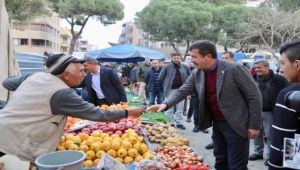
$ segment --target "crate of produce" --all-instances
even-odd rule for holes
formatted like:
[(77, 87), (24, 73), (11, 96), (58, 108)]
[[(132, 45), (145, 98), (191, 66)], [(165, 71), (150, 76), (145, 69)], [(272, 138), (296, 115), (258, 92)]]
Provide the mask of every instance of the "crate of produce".
[(159, 147), (155, 149), (155, 152), (160, 162), (162, 162), (168, 169), (183, 170), (191, 168), (195, 169), (204, 170), (210, 170), (210, 169), (209, 165), (204, 162), (202, 158), (202, 157), (195, 153), (191, 147), (184, 145), (182, 146), (167, 146)]
[(148, 138), (151, 143), (158, 143), (162, 145), (174, 146), (185, 145), (189, 145), (189, 139), (182, 137), (179, 133), (175, 128), (168, 124), (158, 123), (152, 125), (150, 124), (142, 125), (143, 129), (143, 131), (142, 132), (146, 134)]

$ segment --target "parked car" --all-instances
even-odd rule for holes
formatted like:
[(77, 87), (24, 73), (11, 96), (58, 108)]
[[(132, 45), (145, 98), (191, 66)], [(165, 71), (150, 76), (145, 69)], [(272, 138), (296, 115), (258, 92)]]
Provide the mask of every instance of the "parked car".
[(44, 70), (45, 62), (45, 57), (42, 57), (44, 56), (38, 54), (24, 53), (16, 53), (17, 62), (18, 62), (20, 69), (21, 75), (31, 74), (33, 73), (40, 72)]

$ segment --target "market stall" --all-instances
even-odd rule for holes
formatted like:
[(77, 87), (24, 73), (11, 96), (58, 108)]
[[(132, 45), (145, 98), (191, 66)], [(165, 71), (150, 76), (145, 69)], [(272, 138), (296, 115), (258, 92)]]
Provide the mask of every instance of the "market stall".
[[(65, 132), (56, 150), (75, 150), (85, 152), (86, 157), (83, 163), (85, 169), (93, 169), (107, 167), (111, 167), (107, 169), (116, 169), (111, 166), (121, 169), (151, 169), (149, 168), (160, 170), (164, 169), (191, 170), (208, 170), (209, 166), (204, 162), (201, 156), (195, 153), (189, 145), (189, 139), (182, 137), (176, 129), (170, 125), (170, 119), (159, 111), (154, 113), (144, 114), (139, 118), (128, 118), (113, 122), (94, 122), (72, 118), (69, 118), (65, 128)], [(139, 97), (131, 95), (128, 90), (128, 104), (103, 105), (99, 108), (104, 109), (125, 109), (132, 106), (142, 106), (142, 101)]]
[(143, 62), (146, 57), (152, 59), (165, 59), (165, 55), (161, 52), (145, 48), (138, 47), (131, 44), (123, 44), (119, 45), (107, 48), (104, 49), (91, 51), (85, 54), (86, 57), (92, 57), (96, 58), (101, 62), (125, 62), (129, 63), (136, 62)]

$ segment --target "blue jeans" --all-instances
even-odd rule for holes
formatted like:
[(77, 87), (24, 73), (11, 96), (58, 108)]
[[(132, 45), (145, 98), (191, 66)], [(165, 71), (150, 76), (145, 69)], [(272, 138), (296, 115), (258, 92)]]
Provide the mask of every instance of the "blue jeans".
[(157, 104), (161, 104), (163, 102), (164, 98), (163, 90), (162, 88), (158, 89), (155, 89), (155, 88), (151, 91), (149, 91), (150, 96), (150, 100), (149, 104), (152, 105), (154, 105), (155, 103), (155, 98), (157, 98), (156, 103), (157, 101)]
[(230, 126), (227, 122), (214, 122), (213, 129), (213, 136), (212, 134), (214, 153), (215, 159), (215, 169), (218, 170), (247, 170), (248, 159), (249, 153), (249, 139), (247, 138), (242, 137), (235, 132)]
[(192, 96), (190, 102), (190, 106), (189, 108), (187, 117), (190, 118), (193, 116), (195, 117), (193, 117), (194, 119), (194, 125), (197, 126), (198, 126), (199, 120), (199, 100), (198, 96)]

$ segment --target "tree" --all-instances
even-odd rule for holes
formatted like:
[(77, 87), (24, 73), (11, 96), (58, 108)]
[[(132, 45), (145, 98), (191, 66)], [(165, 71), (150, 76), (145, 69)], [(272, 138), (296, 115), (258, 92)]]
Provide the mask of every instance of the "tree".
[(44, 0), (21, 0), (23, 1), (17, 0), (5, 0), (6, 8), (8, 12), (10, 19), (10, 21), (14, 20), (12, 21), (19, 23), (26, 24), (28, 23), (38, 16), (47, 13), (47, 8), (46, 10), (47, 2)]
[(56, 12), (70, 24), (71, 30), (72, 38), (69, 51), (69, 54), (72, 54), (74, 50), (76, 42), (81, 35), (83, 30), (89, 19), (94, 18), (100, 21), (103, 25), (109, 24), (113, 24), (114, 22), (123, 18), (123, 11), (124, 7), (122, 3), (118, 0), (48, 0), (52, 2), (52, 7), (54, 10)]
[(227, 46), (231, 47), (235, 46), (235, 39), (234, 35), (237, 30), (242, 31), (241, 28), (236, 27), (238, 24), (243, 22), (243, 21), (250, 11), (250, 8), (241, 5), (235, 4), (226, 4), (222, 6), (219, 6), (216, 10), (215, 9), (213, 14), (214, 16), (213, 25), (215, 29), (219, 31), (219, 36), (218, 40), (219, 44), (223, 45), (224, 46), (224, 50), (227, 51)]
[(180, 0), (167, 0), (163, 1), (157, 0), (152, 0), (149, 5), (144, 8), (141, 12), (137, 13), (137, 21), (143, 30), (151, 34), (154, 40), (161, 41), (166, 41), (170, 43), (175, 51), (179, 51), (176, 46), (177, 43), (185, 43), (188, 49), (190, 42), (196, 39), (200, 35), (204, 35), (205, 31), (209, 29), (210, 24), (213, 18), (212, 13), (207, 9), (211, 9), (209, 4), (204, 4), (198, 1), (190, 1), (188, 2)]
[(251, 44), (256, 44), (261, 46), (265, 48), (275, 56), (278, 61), (277, 55), (276, 57), (275, 53), (275, 49), (281, 44), (285, 42), (300, 38), (300, 19), (298, 16), (300, 15), (300, 11), (292, 12), (287, 12), (264, 9), (260, 12), (256, 11), (256, 12), (249, 15), (246, 20), (238, 25), (239, 28), (242, 28), (243, 31), (237, 31), (235, 36), (238, 41)]

